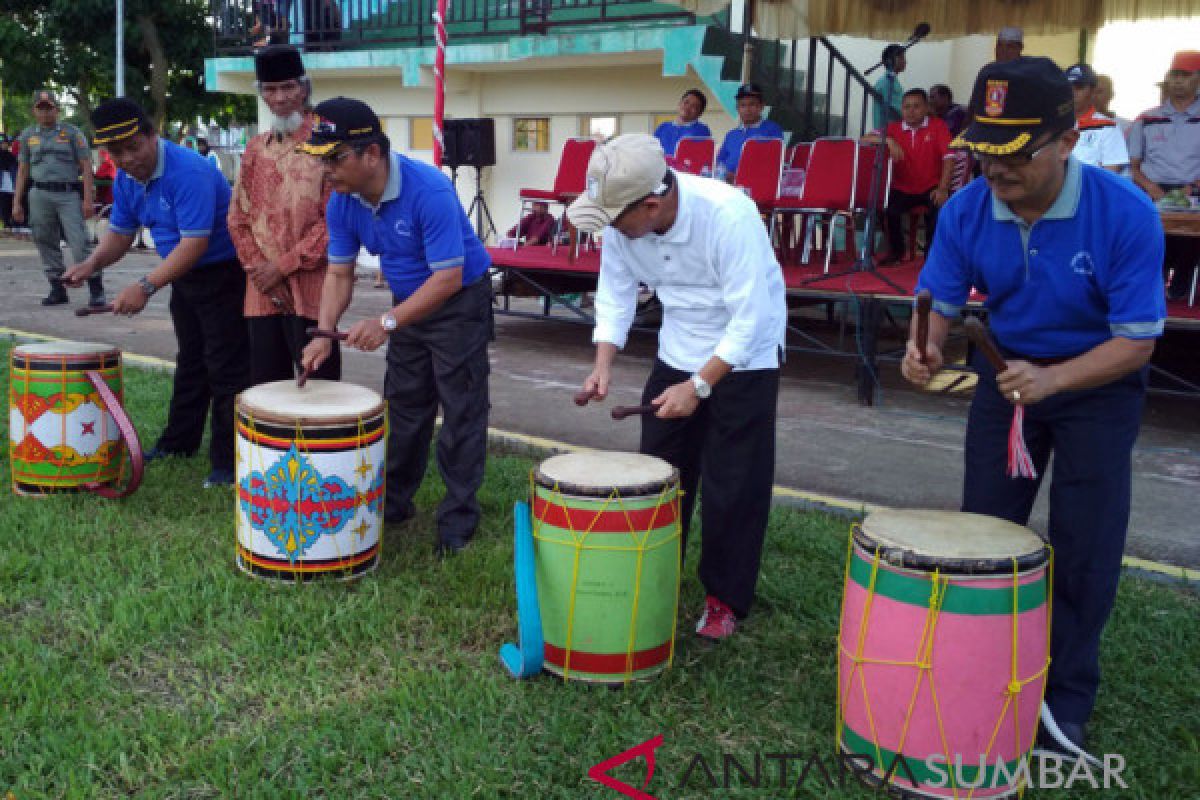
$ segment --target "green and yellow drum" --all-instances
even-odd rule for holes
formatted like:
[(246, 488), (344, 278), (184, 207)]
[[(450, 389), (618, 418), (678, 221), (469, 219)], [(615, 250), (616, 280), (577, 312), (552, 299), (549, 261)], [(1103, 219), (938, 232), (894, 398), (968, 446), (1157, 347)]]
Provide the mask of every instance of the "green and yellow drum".
[(681, 521), (677, 470), (663, 460), (645, 455), (613, 452), (587, 452), (551, 456), (533, 472), (533, 526), (536, 578), (542, 618), (546, 669), (567, 679), (604, 683), (616, 683), (652, 677), (668, 666), (673, 657), (680, 574)]

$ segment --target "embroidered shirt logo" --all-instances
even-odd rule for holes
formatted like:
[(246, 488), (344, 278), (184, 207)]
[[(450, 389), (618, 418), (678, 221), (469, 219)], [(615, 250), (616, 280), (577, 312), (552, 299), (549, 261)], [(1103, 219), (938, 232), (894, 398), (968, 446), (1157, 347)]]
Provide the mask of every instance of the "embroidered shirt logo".
[(596, 178), (588, 177), (587, 180), (587, 194), (589, 198), (594, 201), (598, 201), (600, 197), (600, 183)]
[(410, 237), (412, 233), (411, 227), (407, 221), (399, 218), (394, 224), (393, 228), (396, 235), (404, 237)]
[(998, 117), (1002, 115), (1005, 106), (1008, 88), (1008, 80), (988, 80), (985, 98), (985, 115), (992, 117)]
[(1072, 259), (1071, 264), (1072, 271), (1077, 275), (1088, 276), (1094, 276), (1095, 272), (1095, 266), (1093, 260), (1088, 251), (1081, 251), (1076, 253)]

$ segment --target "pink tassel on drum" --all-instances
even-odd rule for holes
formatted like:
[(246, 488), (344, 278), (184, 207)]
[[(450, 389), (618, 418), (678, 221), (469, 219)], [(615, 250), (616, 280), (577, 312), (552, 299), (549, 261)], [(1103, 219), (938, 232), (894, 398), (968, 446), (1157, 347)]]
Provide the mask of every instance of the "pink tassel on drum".
[(1007, 473), (1010, 478), (1020, 478), (1037, 479), (1037, 471), (1025, 441), (1023, 432), (1024, 414), (1024, 407), (1018, 404), (1014, 410), (1008, 444), (1008, 454)]

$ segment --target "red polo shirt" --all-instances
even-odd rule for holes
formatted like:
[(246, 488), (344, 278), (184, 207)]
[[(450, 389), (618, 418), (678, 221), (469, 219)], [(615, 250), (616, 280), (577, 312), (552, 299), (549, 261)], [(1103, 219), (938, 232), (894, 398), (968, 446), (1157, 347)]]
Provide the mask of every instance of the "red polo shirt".
[(944, 159), (948, 156), (951, 137), (948, 129), (943, 120), (927, 116), (920, 126), (912, 128), (902, 121), (889, 123), (886, 135), (898, 143), (904, 154), (903, 160), (894, 163), (891, 188), (907, 194), (923, 194), (937, 187), (940, 182)]

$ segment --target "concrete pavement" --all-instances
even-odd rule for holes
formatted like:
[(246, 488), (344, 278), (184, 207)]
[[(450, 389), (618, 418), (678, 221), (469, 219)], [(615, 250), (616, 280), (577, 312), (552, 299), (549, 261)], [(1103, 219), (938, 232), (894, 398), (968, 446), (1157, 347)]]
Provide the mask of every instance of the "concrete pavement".
[[(850, 360), (802, 354), (790, 356), (784, 371), (779, 406), (776, 482), (780, 485), (864, 503), (951, 509), (959, 504), (963, 432), (969, 395), (932, 395), (908, 389), (893, 365), (882, 365), (883, 402), (872, 409), (857, 404)], [(497, 340), (491, 349), (492, 427), (592, 447), (615, 449), (636, 449), (637, 421), (612, 422), (605, 407), (576, 408), (570, 398), (589, 371), (592, 350), (587, 327), (497, 316)], [(1127, 554), (1194, 569), (1200, 568), (1200, 525), (1194, 523), (1200, 485), (1200, 401), (1151, 397), (1134, 458), (1134, 502)], [(32, 242), (0, 238), (0, 327), (65, 338), (108, 342), (128, 352), (172, 359), (176, 349), (167, 308), (168, 291), (154, 297), (145, 312), (135, 318), (75, 317), (71, 310), (86, 302), (86, 289), (72, 291), (72, 304), (45, 309), (38, 302), (47, 289)], [(653, 336), (636, 334), (616, 366), (612, 404), (636, 404), (654, 352)], [(380, 389), (384, 367), (382, 353), (345, 352), (345, 380)], [(151, 251), (135, 252), (105, 272), (110, 295), (144, 275), (155, 261)], [(383, 312), (390, 299), (363, 277), (346, 319), (354, 320)], [(1035, 509), (1033, 527), (1045, 530), (1045, 490)]]

